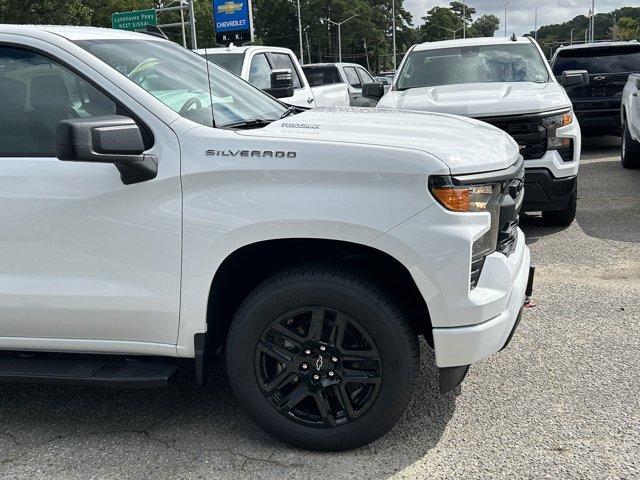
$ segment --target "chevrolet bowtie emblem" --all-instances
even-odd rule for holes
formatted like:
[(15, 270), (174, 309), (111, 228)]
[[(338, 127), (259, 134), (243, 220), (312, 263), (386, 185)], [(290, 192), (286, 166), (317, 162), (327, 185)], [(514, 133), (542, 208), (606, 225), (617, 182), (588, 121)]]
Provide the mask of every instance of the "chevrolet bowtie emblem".
[(321, 370), (323, 364), (323, 360), (322, 356), (319, 356), (316, 362), (316, 368), (318, 371)]
[(219, 5), (217, 9), (218, 13), (232, 14), (242, 9), (243, 5), (243, 3), (236, 3), (233, 1), (228, 1), (223, 4), (224, 5)]

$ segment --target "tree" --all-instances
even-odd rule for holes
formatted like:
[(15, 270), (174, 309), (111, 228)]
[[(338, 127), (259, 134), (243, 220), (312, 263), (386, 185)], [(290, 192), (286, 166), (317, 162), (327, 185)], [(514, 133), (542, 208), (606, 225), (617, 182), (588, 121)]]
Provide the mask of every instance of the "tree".
[(472, 7), (467, 4), (466, 5), (461, 2), (457, 1), (453, 1), (449, 3), (451, 11), (456, 14), (460, 19), (465, 18), (468, 26), (472, 21), (472, 16), (476, 14), (476, 9)]
[(462, 29), (462, 19), (453, 12), (451, 8), (436, 6), (427, 12), (426, 16), (421, 18), (426, 22), (420, 28), (419, 36), (421, 42), (429, 42), (450, 39), (454, 38), (454, 31), (456, 38)]
[(616, 40), (631, 40), (640, 38), (640, 21), (627, 17), (623, 17), (618, 20), (615, 29), (615, 36)]
[(47, 24), (70, 25), (86, 25), (90, 24), (91, 16), (91, 10), (83, 0), (0, 0), (0, 23), (21, 24)]
[(493, 37), (496, 31), (499, 29), (500, 21), (498, 17), (494, 15), (481, 15), (472, 25), (471, 30), (472, 36), (483, 37)]

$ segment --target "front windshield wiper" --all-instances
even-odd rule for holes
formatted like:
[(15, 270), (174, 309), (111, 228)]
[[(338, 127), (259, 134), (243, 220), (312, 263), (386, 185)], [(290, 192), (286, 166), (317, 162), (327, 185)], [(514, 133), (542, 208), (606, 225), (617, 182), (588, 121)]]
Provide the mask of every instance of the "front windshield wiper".
[(256, 119), (248, 120), (227, 124), (220, 126), (219, 128), (239, 129), (243, 129), (260, 128), (268, 125), (277, 120), (275, 119), (268, 119), (258, 118)]
[(286, 118), (286, 117), (300, 113), (304, 110), (299, 107), (293, 106), (289, 106), (285, 111), (280, 117), (280, 119)]

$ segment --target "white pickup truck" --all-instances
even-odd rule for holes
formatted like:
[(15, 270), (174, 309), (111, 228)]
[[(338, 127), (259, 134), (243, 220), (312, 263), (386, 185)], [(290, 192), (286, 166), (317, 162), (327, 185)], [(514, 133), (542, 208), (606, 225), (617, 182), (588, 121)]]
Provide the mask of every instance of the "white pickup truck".
[[(288, 104), (305, 108), (349, 106), (349, 97), (347, 87), (339, 84), (311, 86), (293, 52), (286, 48), (262, 46), (247, 46), (241, 47), (232, 46), (224, 48), (199, 49), (195, 52), (204, 56), (210, 61), (223, 67), (264, 91), (273, 95)], [(292, 75), (292, 89), (282, 88), (274, 88), (273, 82), (274, 74), (282, 70), (290, 70)]]
[(554, 77), (551, 69), (538, 45), (530, 37), (514, 37), (508, 38), (473, 38), (426, 43), (412, 46), (402, 61), (391, 90), (385, 94), (377, 85), (364, 85), (365, 94), (381, 99), (377, 107), (407, 110), (440, 112), (469, 116), (491, 124), (510, 134), (518, 144), (525, 161), (526, 183), (523, 211), (541, 211), (544, 223), (555, 225), (568, 225), (574, 220), (577, 206), (577, 177), (581, 147), (581, 130), (572, 110), (572, 104), (563, 87), (576, 87), (588, 82), (587, 71), (570, 71), (562, 73), (562, 86)]
[(636, 168), (640, 167), (640, 74), (632, 74), (628, 78), (622, 94), (621, 119), (622, 130), (621, 151), (621, 161), (624, 168)]
[(324, 107), (297, 113), (236, 76), (172, 42), (143, 34), (97, 28), (0, 25), (0, 158), (0, 382), (30, 382), (117, 387), (158, 387), (170, 384), (180, 369), (193, 366), (197, 383), (202, 385), (215, 358), (225, 353), (229, 380), (240, 401), (267, 432), (297, 447), (332, 451), (357, 447), (380, 437), (396, 423), (410, 402), (419, 372), (419, 334), (434, 348), (442, 393), (458, 387), (471, 364), (502, 350), (511, 339), (534, 281), (529, 250), (516, 221), (523, 196), (523, 161), (516, 144), (505, 132), (475, 120), (447, 115)]

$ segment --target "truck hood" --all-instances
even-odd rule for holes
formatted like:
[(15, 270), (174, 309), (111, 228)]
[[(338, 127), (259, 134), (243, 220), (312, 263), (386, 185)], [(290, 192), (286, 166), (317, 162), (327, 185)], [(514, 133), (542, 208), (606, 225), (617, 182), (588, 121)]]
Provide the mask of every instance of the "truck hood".
[(523, 82), (505, 82), (503, 83), (481, 83), (448, 85), (408, 89), (403, 91), (390, 91), (379, 102), (378, 107), (409, 110), (439, 112), (475, 117), (537, 113), (571, 107), (571, 103), (563, 88), (556, 82), (541, 83)]
[(262, 129), (237, 131), (242, 136), (259, 136), (284, 139), (293, 138), (349, 144), (363, 144), (373, 147), (380, 146), (419, 150), (434, 156), (444, 163), (453, 174), (474, 173), (504, 169), (516, 162), (519, 155), (518, 145), (509, 135), (494, 127), (476, 120), (445, 114), (400, 111), (375, 108), (344, 108), (317, 108), (274, 122)]

